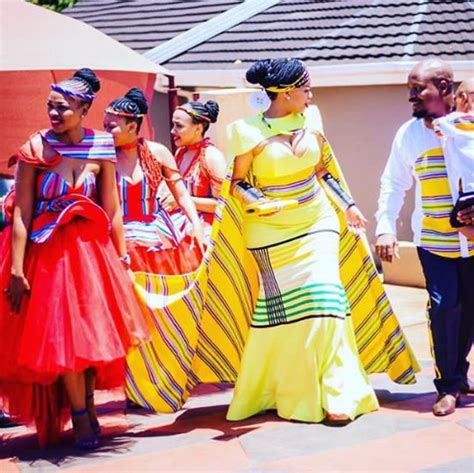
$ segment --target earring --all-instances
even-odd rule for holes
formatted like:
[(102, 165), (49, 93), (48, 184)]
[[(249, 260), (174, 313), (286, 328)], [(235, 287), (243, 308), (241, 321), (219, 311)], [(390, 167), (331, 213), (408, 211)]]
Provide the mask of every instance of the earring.
[(286, 100), (290, 100), (292, 98), (288, 95), (285, 96)]

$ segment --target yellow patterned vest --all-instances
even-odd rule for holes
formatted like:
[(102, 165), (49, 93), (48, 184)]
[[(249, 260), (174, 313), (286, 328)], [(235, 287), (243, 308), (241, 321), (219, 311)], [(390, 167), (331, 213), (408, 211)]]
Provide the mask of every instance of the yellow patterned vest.
[[(443, 151), (441, 148), (434, 148), (421, 155), (415, 162), (415, 170), (419, 178), (423, 217), (420, 241), (420, 246), (424, 249), (440, 256), (451, 258), (461, 257), (460, 239), (458, 231), (451, 226), (449, 219), (453, 204)], [(474, 243), (468, 243), (469, 256), (474, 256)]]

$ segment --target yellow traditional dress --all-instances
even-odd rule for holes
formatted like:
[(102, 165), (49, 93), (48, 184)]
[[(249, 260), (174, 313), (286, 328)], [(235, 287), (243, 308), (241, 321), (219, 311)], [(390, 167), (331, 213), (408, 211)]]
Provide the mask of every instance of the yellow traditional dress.
[[(140, 347), (128, 357), (128, 396), (137, 403), (160, 412), (172, 412), (182, 407), (196, 383), (235, 382), (240, 371), (235, 397), (229, 412), (229, 419), (244, 418), (264, 409), (277, 407), (282, 417), (313, 421), (322, 420), (322, 410), (354, 416), (377, 408), (377, 403), (360, 362), (367, 373), (386, 372), (397, 383), (413, 383), (418, 367), (387, 299), (364, 239), (348, 232), (344, 217), (328, 200), (314, 177), (314, 167), (320, 158), (333, 176), (345, 184), (328, 142), (320, 151), (315, 136), (302, 157), (298, 158), (280, 144), (273, 144), (254, 159), (249, 182), (260, 187), (268, 197), (300, 202), (297, 206), (269, 217), (244, 214), (240, 203), (229, 194), (233, 166), (223, 184), (208, 250), (197, 272), (182, 276), (167, 276), (138, 273), (136, 277), (137, 289), (150, 310), (150, 325), (154, 342)], [(279, 120), (270, 128), (258, 116), (229, 125), (229, 151), (233, 157), (246, 153), (267, 139), (284, 131), (311, 127), (311, 119), (305, 115), (292, 115)]]
[[(298, 201), (298, 206), (282, 210), (270, 216), (260, 216), (256, 213), (244, 214), (243, 231), (246, 243), (258, 266), (259, 290), (233, 399), (226, 417), (230, 420), (240, 420), (267, 409), (276, 409), (280, 418), (319, 423), (325, 416), (324, 412), (344, 414), (352, 418), (378, 408), (378, 403), (359, 358), (350, 315), (350, 309), (339, 272), (339, 219), (315, 176), (315, 169), (322, 156), (315, 133), (310, 133), (304, 155), (296, 157), (289, 145), (280, 141), (270, 141), (253, 160), (249, 178), (268, 199), (283, 201)], [(270, 130), (287, 132), (301, 128), (304, 123), (297, 114), (276, 119), (267, 119), (262, 123)], [(248, 128), (259, 124), (261, 117), (252, 120), (236, 123), (231, 131), (231, 140), (236, 142), (235, 134), (252, 133)]]

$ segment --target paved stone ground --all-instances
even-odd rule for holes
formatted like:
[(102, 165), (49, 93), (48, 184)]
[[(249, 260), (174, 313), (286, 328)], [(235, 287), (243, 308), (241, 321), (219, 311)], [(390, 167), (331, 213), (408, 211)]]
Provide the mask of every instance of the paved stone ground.
[(345, 428), (283, 421), (270, 412), (239, 423), (225, 422), (225, 414), (232, 395), (232, 388), (224, 386), (199, 386), (183, 410), (173, 415), (153, 415), (141, 410), (125, 416), (122, 401), (109, 394), (99, 397), (101, 421), (104, 426), (103, 447), (92, 453), (80, 453), (70, 447), (71, 433), (67, 433), (64, 443), (53, 450), (42, 451), (37, 449), (32, 431), (23, 427), (2, 430), (0, 446), (0, 473), (24, 471), (50, 472), (62, 469), (71, 472), (140, 472), (144, 471), (177, 472), (293, 472), (297, 471), (320, 472), (350, 471), (355, 472), (474, 472), (474, 396), (464, 396), (462, 406), (452, 416), (436, 419), (431, 413), (431, 406), (435, 397), (432, 381), (432, 369), (424, 316), (425, 294), (423, 290), (386, 286), (412, 347), (423, 367), (416, 385), (400, 386), (393, 383), (384, 375), (371, 375), (381, 406), (380, 411), (361, 417)]

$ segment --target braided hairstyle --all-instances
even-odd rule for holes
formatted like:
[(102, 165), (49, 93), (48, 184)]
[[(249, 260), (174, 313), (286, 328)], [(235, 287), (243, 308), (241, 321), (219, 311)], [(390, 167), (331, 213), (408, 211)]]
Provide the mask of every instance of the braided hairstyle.
[(59, 87), (59, 91), (78, 99), (85, 103), (92, 103), (95, 96), (94, 94), (99, 91), (101, 86), (100, 81), (93, 70), (87, 68), (83, 68), (75, 72), (73, 76), (58, 83), (52, 86), (53, 90), (55, 86)]
[[(145, 96), (142, 90), (138, 88), (132, 88), (122, 97), (114, 100), (110, 103), (108, 108), (120, 114), (124, 114), (123, 117), (127, 123), (133, 122), (137, 123), (137, 135), (140, 130), (143, 120), (143, 115), (147, 114), (148, 110), (148, 104)], [(152, 191), (156, 192), (160, 183), (162, 178), (161, 165), (151, 151), (145, 139), (140, 138), (137, 145), (138, 153), (138, 158), (146, 180)]]
[(219, 113), (219, 106), (217, 102), (213, 100), (209, 100), (204, 103), (197, 101), (192, 101), (185, 104), (183, 108), (190, 110), (190, 114), (192, 119), (193, 124), (199, 124), (203, 125), (203, 135), (206, 133), (209, 127), (210, 123), (216, 123)]
[(277, 87), (283, 84), (292, 84), (305, 74), (306, 69), (305, 65), (300, 60), (293, 58), (279, 58), (273, 59), (258, 60), (247, 70), (246, 75), (247, 81), (253, 84), (258, 84), (262, 86), (271, 100), (276, 99), (277, 93), (266, 90), (269, 87)]
[(139, 132), (143, 121), (143, 115), (146, 115), (148, 111), (148, 103), (142, 90), (138, 88), (132, 88), (124, 95), (126, 96), (113, 100), (108, 107), (119, 113), (129, 114), (131, 115), (125, 117), (127, 123), (133, 122), (137, 122), (137, 133)]

